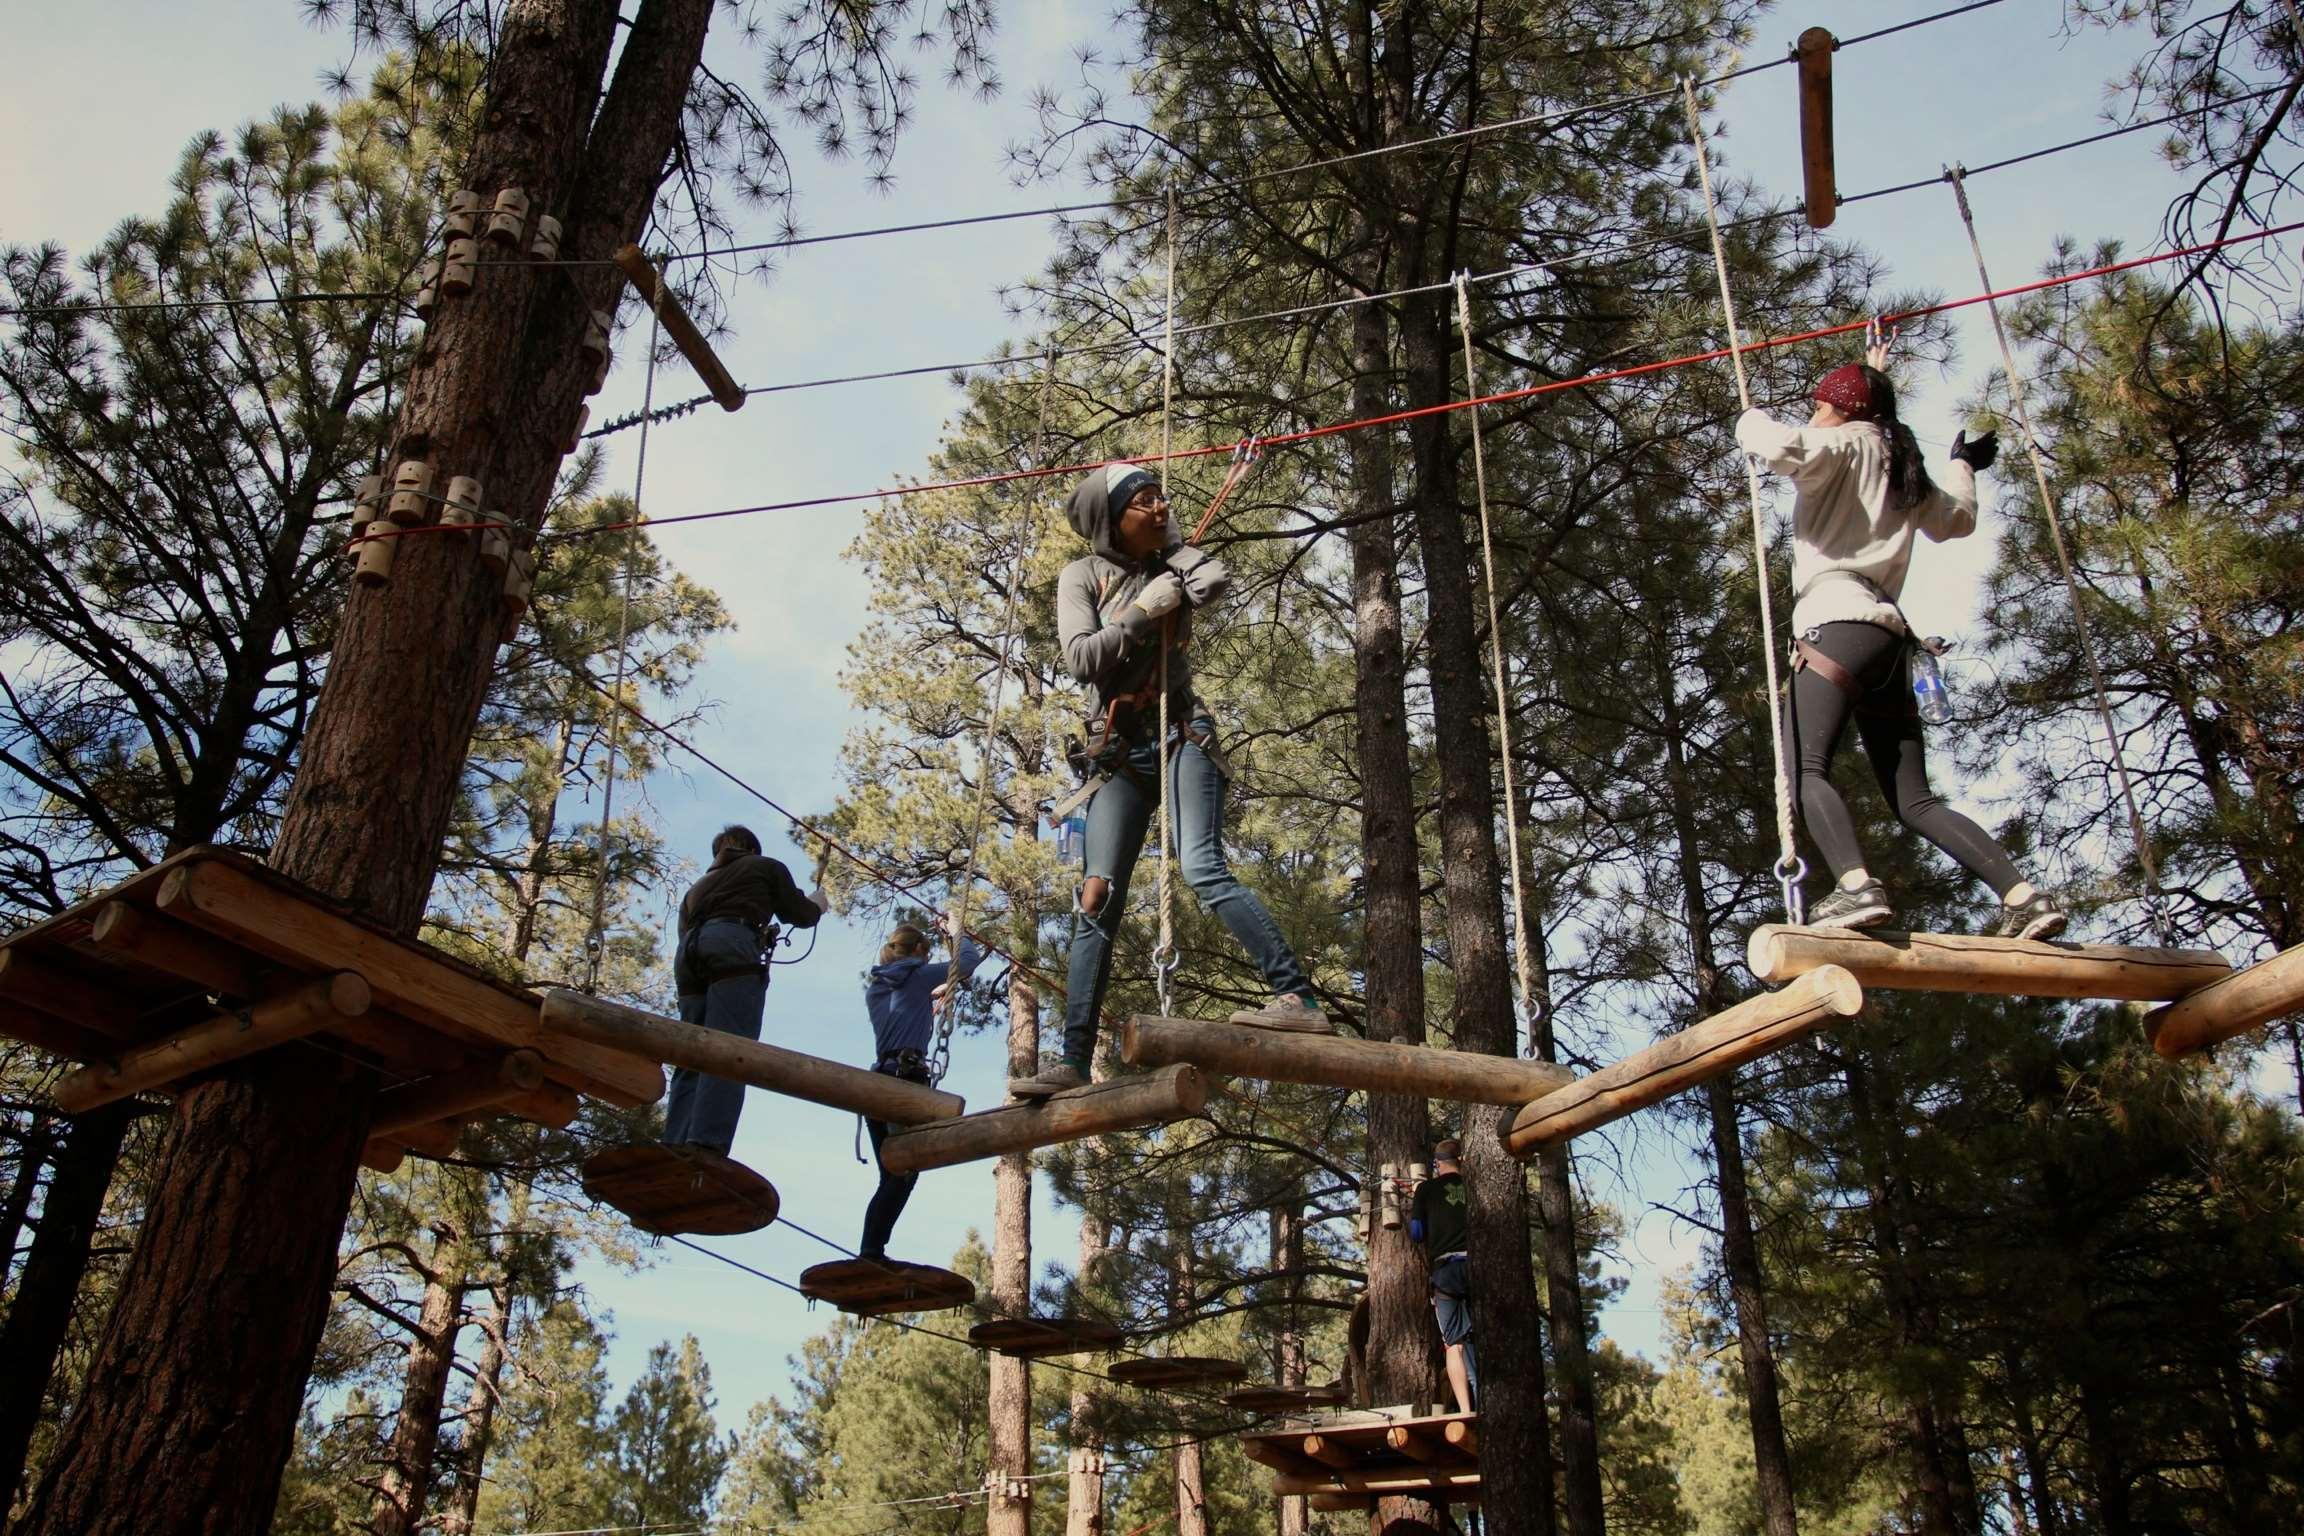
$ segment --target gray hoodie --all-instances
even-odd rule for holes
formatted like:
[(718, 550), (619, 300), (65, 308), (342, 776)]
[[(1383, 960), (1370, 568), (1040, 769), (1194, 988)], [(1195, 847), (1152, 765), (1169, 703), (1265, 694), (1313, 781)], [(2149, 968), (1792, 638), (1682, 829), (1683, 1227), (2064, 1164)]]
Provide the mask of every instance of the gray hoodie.
[[(1067, 565), (1059, 578), (1056, 603), (1059, 638), (1065, 664), (1076, 680), (1094, 690), (1099, 717), (1113, 697), (1136, 692), (1152, 679), (1159, 660), (1161, 624), (1132, 602), (1150, 580), (1168, 568), (1168, 557), (1184, 547), (1180, 544), (1160, 554), (1133, 561), (1114, 544), (1118, 509), (1137, 488), (1156, 479), (1139, 471), (1110, 474), (1100, 467), (1076, 486), (1066, 510), (1071, 528), (1089, 543), (1092, 553)], [(1171, 630), (1174, 642), (1169, 651), (1170, 710), (1179, 719), (1187, 717), (1192, 701), (1190, 668), (1186, 648), (1189, 634), (1188, 611), (1180, 609)]]

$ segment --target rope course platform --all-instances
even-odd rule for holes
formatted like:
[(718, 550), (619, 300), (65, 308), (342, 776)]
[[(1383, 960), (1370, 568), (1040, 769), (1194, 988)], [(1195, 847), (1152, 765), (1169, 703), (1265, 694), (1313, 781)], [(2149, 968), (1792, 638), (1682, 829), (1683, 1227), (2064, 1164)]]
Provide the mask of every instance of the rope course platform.
[(1247, 1386), (1224, 1394), (1221, 1400), (1226, 1407), (1262, 1416), (1302, 1415), (1315, 1410), (1339, 1407), (1347, 1401), (1347, 1392), (1342, 1382), (1292, 1387), (1268, 1385)]
[(1276, 1081), (1394, 1093), (1417, 1093), (1430, 1098), (1513, 1107), (1538, 1099), (1575, 1081), (1572, 1070), (1542, 1061), (1198, 1020), (1137, 1014), (1126, 1021), (1121, 1046), (1124, 1061), (1137, 1067), (1189, 1062), (1211, 1072)]
[(1311, 1425), (1240, 1435), (1244, 1454), (1273, 1471), (1275, 1494), (1311, 1497), (1316, 1508), (1331, 1510), (1365, 1508), (1379, 1496), (1416, 1494), (1447, 1502), (1476, 1502), (1480, 1494), (1477, 1415), (1456, 1413), (1416, 1417), (1400, 1409), (1346, 1414)]
[(850, 1258), (817, 1264), (801, 1272), (798, 1289), (812, 1301), (827, 1301), (843, 1312), (866, 1317), (955, 1309), (972, 1305), (977, 1295), (973, 1283), (961, 1275), (938, 1267), (898, 1260)]
[(764, 1176), (731, 1158), (703, 1146), (648, 1144), (608, 1149), (585, 1160), (581, 1172), (584, 1194), (620, 1210), (638, 1230), (654, 1234), (732, 1235), (759, 1230), (774, 1222), (781, 1206), (777, 1190)]
[(970, 1327), (967, 1337), (971, 1345), (1013, 1357), (1032, 1358), (1102, 1352), (1120, 1345), (1127, 1337), (1122, 1327), (1096, 1318), (1032, 1316), (994, 1319)]
[(1209, 1088), (1205, 1078), (1195, 1067), (1181, 1063), (1146, 1075), (1117, 1078), (1058, 1093), (1042, 1100), (1022, 1102), (892, 1133), (885, 1138), (880, 1154), (882, 1167), (895, 1174), (913, 1173), (1105, 1134), (1151, 1127), (1200, 1114)]
[(1172, 1355), (1168, 1356), (1143, 1356), (1116, 1362), (1106, 1371), (1110, 1379), (1123, 1385), (1152, 1389), (1190, 1389), (1232, 1384), (1243, 1380), (1248, 1374), (1246, 1367), (1235, 1361), (1221, 1357)]
[(2170, 1002), (2230, 976), (2231, 966), (2214, 951), (2114, 946), (1895, 931), (1831, 929), (1773, 924), (1755, 929), (1748, 943), (1748, 963), (1756, 979), (1781, 983), (1828, 964), (1846, 969), (1863, 987), (2017, 996)]
[(137, 1093), (167, 1090), (209, 1069), (300, 1039), (324, 1044), (401, 1080), (377, 1098), (374, 1136), (363, 1159), (373, 1166), (394, 1166), (407, 1151), (446, 1156), (468, 1118), (492, 1112), (557, 1127), (573, 1120), (580, 1093), (626, 1108), (661, 1098), (666, 1079), (654, 1059), (559, 1034), (541, 1020), (537, 997), (428, 944), (392, 933), (240, 853), (204, 846), (187, 850), (0, 942), (0, 1033), (89, 1064), (58, 1082), (58, 1106), (73, 1114)]

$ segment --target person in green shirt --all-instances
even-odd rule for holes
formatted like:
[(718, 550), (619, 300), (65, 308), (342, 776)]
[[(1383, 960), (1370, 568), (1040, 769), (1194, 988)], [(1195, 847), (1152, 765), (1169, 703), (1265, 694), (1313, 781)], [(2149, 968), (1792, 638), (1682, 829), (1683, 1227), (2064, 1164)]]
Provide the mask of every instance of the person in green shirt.
[(1428, 1267), (1432, 1300), (1446, 1355), (1447, 1376), (1459, 1413), (1473, 1413), (1476, 1372), (1472, 1343), (1473, 1336), (1468, 1265), (1466, 1196), (1459, 1168), (1460, 1141), (1450, 1138), (1439, 1141), (1432, 1150), (1432, 1176), (1418, 1184), (1411, 1201), (1410, 1237), (1420, 1245)]

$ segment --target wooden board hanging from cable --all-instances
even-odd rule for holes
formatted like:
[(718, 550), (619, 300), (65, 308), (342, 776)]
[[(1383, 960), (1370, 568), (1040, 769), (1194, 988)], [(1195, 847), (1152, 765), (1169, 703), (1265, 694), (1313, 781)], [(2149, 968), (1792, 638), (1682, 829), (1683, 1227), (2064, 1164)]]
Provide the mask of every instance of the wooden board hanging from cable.
[(1999, 995), (2165, 1001), (2181, 998), (2231, 974), (2230, 964), (2213, 951), (2081, 944), (1978, 936), (1913, 933), (1883, 929), (1858, 930), (1770, 924), (1755, 928), (1748, 942), (1748, 964), (1756, 979), (1777, 984), (1827, 965), (1843, 967), (1866, 989), (1946, 991)]
[(759, 1230), (775, 1221), (780, 1203), (776, 1188), (762, 1175), (723, 1154), (695, 1145), (669, 1146), (651, 1143), (611, 1149), (586, 1160), (581, 1171), (586, 1195), (616, 1207), (639, 1229), (653, 1234), (731, 1235)]
[(970, 1344), (1012, 1357), (1029, 1358), (1099, 1352), (1111, 1349), (1125, 1340), (1125, 1330), (1114, 1324), (1094, 1318), (1037, 1316), (993, 1319), (970, 1327), (968, 1337)]
[(976, 1294), (974, 1284), (965, 1277), (939, 1267), (898, 1260), (852, 1258), (817, 1264), (802, 1272), (798, 1287), (811, 1300), (828, 1302), (844, 1312), (865, 1316), (948, 1310), (973, 1304)]
[(1127, 1386), (1156, 1389), (1195, 1388), (1229, 1384), (1243, 1380), (1248, 1373), (1244, 1366), (1235, 1361), (1219, 1357), (1189, 1356), (1158, 1356), (1129, 1359), (1115, 1363), (1107, 1373), (1113, 1380)]

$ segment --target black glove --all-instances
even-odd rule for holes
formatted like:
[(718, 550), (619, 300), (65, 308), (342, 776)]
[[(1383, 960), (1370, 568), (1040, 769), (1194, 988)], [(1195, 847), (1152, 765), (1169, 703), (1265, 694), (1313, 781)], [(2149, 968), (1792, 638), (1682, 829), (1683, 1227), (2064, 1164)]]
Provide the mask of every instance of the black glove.
[(1998, 447), (1996, 431), (1986, 431), (1973, 440), (1968, 439), (1964, 429), (1956, 433), (1949, 456), (1953, 460), (1967, 463), (1974, 471), (1981, 472), (1990, 469), (1997, 459)]

